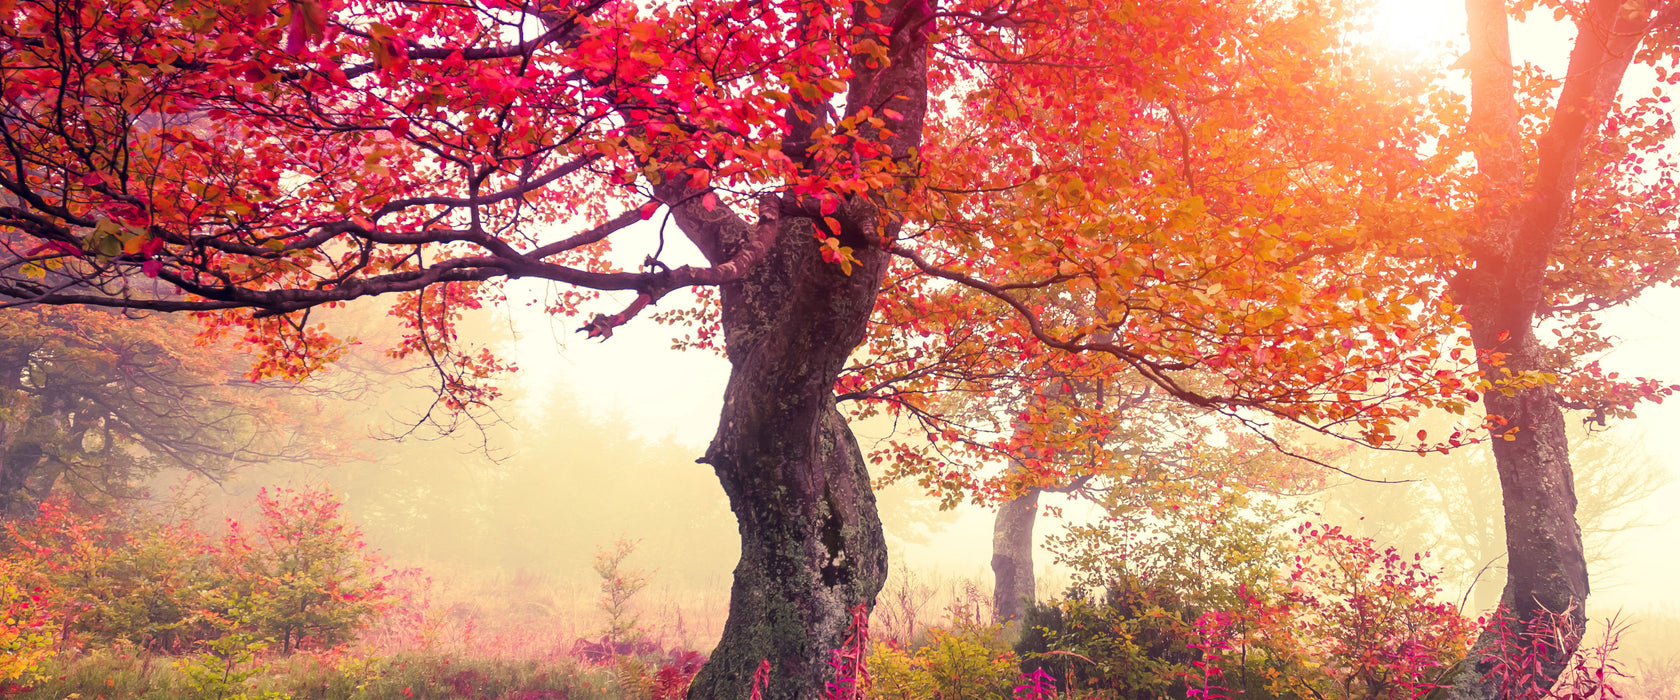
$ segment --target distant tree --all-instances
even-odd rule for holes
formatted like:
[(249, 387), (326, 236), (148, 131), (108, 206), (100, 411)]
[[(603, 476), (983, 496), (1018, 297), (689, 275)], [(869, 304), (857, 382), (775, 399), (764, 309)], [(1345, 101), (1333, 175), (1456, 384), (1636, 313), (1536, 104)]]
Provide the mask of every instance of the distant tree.
[[(1465, 450), (1446, 456), (1361, 452), (1343, 462), (1350, 473), (1395, 483), (1364, 482), (1333, 476), (1321, 496), (1324, 518), (1408, 552), (1429, 552), (1443, 569), (1449, 595), (1466, 598), (1470, 612), (1487, 612), (1497, 604), (1506, 570), (1503, 524), (1497, 476), (1490, 453)], [(1642, 452), (1637, 435), (1623, 429), (1598, 433), (1579, 427), (1571, 430), (1578, 514), (1588, 566), (1596, 576), (1604, 576), (1616, 556), (1617, 535), (1645, 524), (1635, 506), (1674, 478), (1652, 455)]]
[(303, 435), (291, 430), (299, 419), (289, 416), (283, 390), (268, 389), (243, 377), (247, 363), (227, 346), (195, 342), (196, 326), (186, 319), (93, 309), (36, 307), (0, 311), (0, 518), (31, 517), (38, 502), (59, 487), (84, 500), (97, 501), (135, 496), (142, 481), (163, 469), (181, 469), (216, 479), (245, 463), (317, 458), (327, 451), (320, 435)]

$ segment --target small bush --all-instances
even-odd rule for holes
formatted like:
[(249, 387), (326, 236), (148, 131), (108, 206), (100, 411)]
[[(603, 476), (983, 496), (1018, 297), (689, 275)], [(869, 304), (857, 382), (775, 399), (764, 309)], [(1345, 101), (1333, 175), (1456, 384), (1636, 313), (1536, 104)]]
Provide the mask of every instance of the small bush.
[(195, 591), (206, 587), (203, 537), (187, 527), (166, 527), (137, 518), (124, 519), (111, 515), (84, 515), (73, 510), (61, 498), (42, 503), (34, 521), (6, 524), (5, 558), (14, 565), (35, 572), (45, 592), (39, 602), (59, 625), (65, 647), (114, 645), (169, 651), (179, 650), (202, 638), (194, 626)]
[(1011, 697), (1019, 679), (1018, 661), (1003, 639), (1001, 626), (960, 624), (950, 628), (928, 628), (925, 643), (911, 650), (885, 643), (873, 644), (867, 661), (874, 687), (869, 697), (885, 700), (924, 700), (931, 697), (946, 700), (976, 700)]
[[(358, 531), (339, 515), (339, 501), (324, 492), (263, 491), (256, 500), (261, 516), (253, 529), (230, 521), (229, 534), (216, 543), (188, 523), (164, 525), (140, 516), (82, 515), (59, 499), (43, 503), (36, 520), (8, 524), (0, 548), (0, 604), (19, 611), (5, 619), (29, 620), (28, 635), (0, 626), (0, 644), (17, 645), (18, 657), (40, 646), (39, 637), (57, 633), (64, 648), (120, 648), (183, 654), (237, 633), (272, 642), (281, 652), (331, 646), (346, 641), (374, 614), (389, 606), (388, 575), (365, 549)], [(31, 572), (27, 583), (18, 572)]]
[(59, 629), (46, 603), (53, 597), (45, 578), (26, 569), (18, 563), (0, 558), (0, 689), (6, 682), (20, 678), (38, 669), (41, 663), (51, 656), (53, 641)]
[(1120, 581), (1107, 590), (1102, 602), (1088, 602), (1076, 588), (1066, 599), (1035, 606), (1024, 615), (1022, 636), (1014, 648), (1025, 659), (1021, 667), (1027, 672), (1042, 670), (1057, 680), (1060, 692), (1072, 688), (1103, 691), (1107, 697), (1131, 698), (1182, 697), (1183, 680), (1199, 655), (1189, 648), (1192, 640), (1190, 622), (1198, 614), (1169, 591), (1149, 587), (1136, 580)]
[(366, 552), (360, 531), (340, 514), (341, 502), (325, 492), (278, 490), (272, 496), (266, 488), (256, 496), (260, 517), (254, 530), (233, 521), (217, 552), (220, 573), (228, 577), (218, 595), (243, 601), (250, 607), (243, 627), (278, 644), (283, 654), (303, 647), (330, 647), (346, 641), (370, 618), (390, 605), (392, 597), (385, 583), (389, 577), (376, 557)]

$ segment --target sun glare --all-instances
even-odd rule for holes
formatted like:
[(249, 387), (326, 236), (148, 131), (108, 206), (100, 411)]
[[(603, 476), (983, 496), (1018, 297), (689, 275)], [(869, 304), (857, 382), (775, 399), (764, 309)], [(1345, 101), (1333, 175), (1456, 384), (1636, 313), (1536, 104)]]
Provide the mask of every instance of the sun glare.
[(1374, 40), (1392, 49), (1410, 53), (1432, 51), (1440, 48), (1444, 43), (1453, 42), (1464, 30), (1464, 7), (1462, 1), (1448, 0), (1376, 0), (1372, 27)]

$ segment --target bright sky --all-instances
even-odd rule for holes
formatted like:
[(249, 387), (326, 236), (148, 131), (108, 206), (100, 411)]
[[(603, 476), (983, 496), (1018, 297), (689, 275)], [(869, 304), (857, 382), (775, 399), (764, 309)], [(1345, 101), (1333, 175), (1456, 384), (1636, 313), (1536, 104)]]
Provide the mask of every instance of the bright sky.
[(1464, 5), (1462, 1), (1444, 0), (1381, 0), (1377, 4), (1377, 15), (1372, 28), (1378, 41), (1395, 48), (1411, 51), (1427, 51), (1441, 43), (1454, 41), (1464, 33)]
[[(712, 355), (669, 351), (670, 329), (650, 323), (645, 315), (621, 329), (606, 343), (587, 341), (573, 329), (580, 321), (553, 322), (536, 311), (521, 309), (514, 318), (521, 337), (510, 354), (524, 369), (518, 381), (546, 384), (561, 382), (604, 413), (621, 413), (642, 429), (641, 438), (672, 438), (701, 452), (714, 433), (728, 372), (728, 362)], [(1673, 551), (1680, 538), (1680, 483), (1671, 483), (1644, 504), (1651, 520), (1667, 524), (1630, 532), (1615, 582), (1601, 580), (1594, 585), (1594, 609), (1604, 611), (1623, 606), (1635, 610), (1675, 600), (1673, 581), (1680, 581), (1680, 560)], [(1674, 366), (1675, 347), (1680, 347), (1680, 294), (1667, 289), (1606, 317), (1606, 328), (1626, 341), (1602, 361), (1608, 369), (1680, 382), (1680, 370)], [(1401, 49), (1420, 51), (1445, 50), (1462, 39), (1463, 3), (1446, 0), (1381, 0), (1375, 32), (1379, 40)], [(986, 576), (990, 542), (990, 512), (974, 509), (928, 546), (909, 548), (905, 556), (915, 567), (966, 576)], [(1647, 450), (1662, 457), (1673, 474), (1680, 475), (1680, 399), (1644, 410), (1637, 423), (1647, 437)], [(1514, 53), (1558, 71), (1566, 60), (1568, 35), (1554, 25), (1514, 29)], [(624, 260), (638, 260), (653, 249), (652, 234), (644, 231), (644, 240), (618, 243)], [(623, 307), (602, 303), (590, 312), (615, 312)], [(527, 286), (525, 295), (537, 296), (541, 290)], [(666, 261), (674, 266), (685, 261), (668, 255)], [(517, 309), (521, 292), (512, 290)], [(664, 306), (681, 302), (675, 295)]]

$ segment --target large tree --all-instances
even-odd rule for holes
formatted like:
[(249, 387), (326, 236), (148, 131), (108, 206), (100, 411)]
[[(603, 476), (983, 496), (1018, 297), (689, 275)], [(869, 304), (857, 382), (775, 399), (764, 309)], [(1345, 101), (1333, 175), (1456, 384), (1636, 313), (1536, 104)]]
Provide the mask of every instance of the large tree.
[[(933, 418), (936, 437), (960, 427), (937, 419), (924, 391), (979, 390), (1026, 355), (1077, 363), (1104, 377), (1133, 372), (1175, 397), (1252, 423), (1267, 415), (1387, 445), (1420, 404), (1464, 408), (1470, 386), (1439, 342), (1459, 321), (1450, 306), (1423, 303), (1441, 279), (1415, 227), (1452, 228), (1424, 147), (1415, 80), (1385, 71), (1345, 36), (1357, 17), (1342, 5), (1229, 2), (1005, 2), (706, 0), (648, 6), (615, 0), (343, 3), (329, 1), (0, 2), (5, 55), (0, 74), (3, 137), (0, 296), (16, 304), (85, 304), (200, 313), (213, 329), (239, 328), (258, 353), (257, 375), (302, 375), (332, 358), (339, 343), (307, 315), (312, 308), (392, 293), (410, 332), (394, 351), (424, 356), (445, 372), (444, 400), (459, 407), (488, 399), (499, 360), (455, 351), (458, 314), (498, 297), (497, 281), (526, 276), (565, 285), (552, 311), (575, 314), (601, 290), (635, 294), (619, 313), (594, 315), (582, 330), (601, 338), (676, 289), (716, 287), (723, 348), (733, 366), (718, 430), (706, 453), (737, 516), (743, 548), (724, 637), (690, 693), (699, 698), (744, 697), (761, 661), (772, 668), (767, 697), (812, 697), (831, 676), (826, 653), (839, 644), (853, 607), (871, 605), (885, 575), (886, 554), (863, 455), (836, 406), (836, 385), (877, 310), (891, 320), (839, 387), (843, 393)], [(664, 239), (636, 270), (615, 267), (608, 241), (663, 212), (704, 260), (675, 265)], [(936, 380), (952, 336), (979, 344), (980, 370), (951, 383), (903, 384), (872, 376), (869, 368)], [(960, 489), (977, 481), (933, 454), (897, 447), (900, 471)], [(1059, 438), (1044, 426), (1007, 438), (1054, 445)], [(1078, 427), (1105, 439), (1101, 405)], [(1051, 461), (1023, 460), (1027, 480)]]
[[(1673, 118), (1661, 89), (1672, 84), (1675, 53), (1680, 47), (1680, 3), (1664, 0), (1525, 3), (1512, 8), (1502, 1), (1467, 0), (1469, 50), (1460, 62), (1471, 82), (1467, 127), (1448, 143), (1448, 153), (1473, 155), (1476, 171), (1461, 193), (1468, 210), (1461, 260), (1450, 266), (1451, 296), (1463, 315), (1488, 389), (1482, 399), (1495, 439), (1491, 442), (1503, 496), (1508, 575), (1500, 602), (1509, 617), (1525, 623), (1562, 615), (1579, 635), (1589, 586), (1563, 410), (1569, 407), (1593, 411), (1601, 423), (1607, 415), (1626, 415), (1639, 398), (1664, 395), (1673, 389), (1650, 382), (1623, 383), (1602, 375), (1585, 357), (1607, 347), (1592, 314), (1629, 301), (1651, 286), (1672, 282), (1680, 255), (1672, 148)], [(1509, 29), (1511, 12), (1524, 13), (1539, 4), (1575, 27), (1576, 35), (1565, 74), (1553, 78), (1531, 65), (1513, 63)], [(1659, 84), (1650, 97), (1619, 99), (1622, 83), (1635, 63), (1655, 67)], [(1455, 691), (1458, 697), (1491, 697), (1498, 691), (1482, 678), (1491, 662), (1468, 664)], [(1544, 676), (1556, 678), (1578, 640), (1568, 639), (1545, 658)], [(1539, 334), (1549, 326), (1561, 340), (1547, 345)], [(1478, 642), (1478, 650), (1491, 641), (1491, 628)]]

